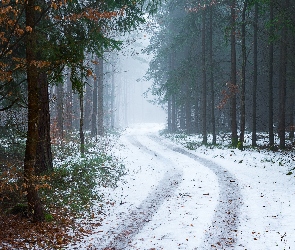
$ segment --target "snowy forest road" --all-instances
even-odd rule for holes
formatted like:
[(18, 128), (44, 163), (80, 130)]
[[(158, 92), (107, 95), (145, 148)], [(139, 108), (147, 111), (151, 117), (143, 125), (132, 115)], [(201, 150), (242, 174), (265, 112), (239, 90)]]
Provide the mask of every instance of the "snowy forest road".
[(141, 202), (141, 203), (136, 209), (132, 210), (130, 214), (125, 214), (126, 218), (124, 220), (124, 225), (122, 225), (117, 229), (118, 233), (113, 235), (113, 239), (111, 241), (105, 249), (125, 249), (132, 240), (137, 233), (143, 228), (145, 224), (152, 220), (153, 215), (168, 197), (172, 197), (175, 190), (178, 186), (182, 179), (182, 173), (178, 169), (172, 168), (173, 164), (167, 159), (159, 155), (155, 152), (149, 149), (143, 145), (137, 140), (133, 137), (129, 136), (128, 140), (136, 147), (141, 150), (145, 151), (145, 152), (155, 156), (159, 159), (166, 164), (172, 167), (165, 174), (158, 184), (151, 193), (149, 193), (145, 200)]
[(163, 129), (162, 124), (135, 124), (127, 129), (120, 137), (112, 138), (109, 144), (112, 149), (110, 153), (118, 159), (118, 164), (123, 163), (126, 169), (126, 175), (122, 176), (115, 187), (101, 187), (98, 191), (104, 194), (104, 202), (98, 201), (94, 208), (95, 214), (86, 228), (90, 233), (81, 240), (80, 246), (72, 245), (68, 249), (129, 250), (172, 250), (185, 249), (189, 250), (226, 249), (234, 249), (238, 250), (253, 249), (265, 250), (274, 249), (295, 249), (295, 218), (294, 214), (295, 200), (295, 181), (294, 174), (289, 170), (294, 170), (294, 152), (273, 152), (266, 150), (251, 149), (243, 151), (227, 147), (212, 147), (201, 146), (193, 150), (188, 150), (184, 145), (199, 140), (199, 136), (194, 136), (192, 140), (186, 136), (182, 139), (182, 134), (177, 134), (169, 139), (159, 135), (159, 130)]
[(128, 196), (137, 195), (133, 192), (139, 193), (138, 197), (142, 196), (141, 202), (136, 205), (126, 199), (123, 203), (130, 207), (122, 211), (116, 219), (118, 227), (109, 229), (107, 233), (108, 237), (103, 249), (107, 250), (132, 249), (169, 249), (193, 249), (234, 249), (236, 241), (239, 219), (239, 211), (242, 201), (238, 181), (225, 169), (213, 162), (199, 157), (171, 144), (163, 143), (159, 137), (154, 135), (142, 135), (129, 135), (125, 137), (125, 145), (131, 153), (128, 157), (129, 161), (131, 156), (136, 157), (139, 164), (148, 163), (145, 173), (146, 177), (144, 181), (151, 182), (150, 186), (134, 184), (133, 189)]
[[(236, 238), (238, 230), (239, 214), (240, 207), (242, 203), (242, 199), (238, 181), (236, 180), (234, 176), (222, 167), (213, 162), (190, 153), (183, 149), (175, 146), (165, 144), (168, 148), (176, 152), (180, 153), (193, 159), (202, 164), (206, 167), (213, 171), (217, 176), (220, 188), (219, 198), (219, 202), (215, 210), (214, 218), (211, 225), (206, 233), (206, 236), (204, 244), (205, 245), (200, 248), (205, 249), (209, 249), (215, 247), (219, 249), (235, 249)], [(160, 137), (153, 136), (151, 138), (160, 143), (161, 143)]]

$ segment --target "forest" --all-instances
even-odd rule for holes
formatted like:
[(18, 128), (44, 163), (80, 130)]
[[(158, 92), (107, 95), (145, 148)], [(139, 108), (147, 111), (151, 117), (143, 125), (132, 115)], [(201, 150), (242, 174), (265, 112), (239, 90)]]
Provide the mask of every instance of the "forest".
[[(124, 35), (135, 29), (145, 21), (145, 16), (154, 13), (159, 1), (117, 1), (41, 0), (3, 0), (0, 4), (0, 140), (0, 172), (1, 176), (0, 191), (2, 232), (0, 239), (9, 238), (15, 240), (8, 231), (15, 226), (15, 233), (26, 230), (16, 228), (19, 220), (14, 217), (14, 224), (9, 224), (11, 220), (8, 214), (22, 214), (33, 222), (49, 222), (53, 220), (53, 213), (76, 214), (86, 210), (90, 202), (101, 198), (101, 194), (93, 191), (97, 181), (96, 177), (100, 176), (101, 185), (115, 185), (116, 180), (124, 173), (123, 168), (117, 160), (105, 154), (106, 141), (98, 143), (107, 130), (114, 130), (115, 117), (114, 82), (114, 74), (117, 60), (116, 53), (127, 45), (122, 42)], [(70, 163), (57, 164), (70, 155), (79, 156), (79, 160), (72, 159)], [(63, 222), (55, 218), (58, 222), (52, 227), (57, 230)], [(98, 146), (96, 154), (90, 152), (94, 144)], [(122, 109), (125, 104), (116, 103)], [(76, 196), (71, 195), (76, 192)]]
[[(275, 151), (289, 149), (294, 145), (295, 65), (295, 2), (288, 0), (179, 0), (175, 1), (143, 0), (102, 1), (98, 0), (2, 0), (0, 4), (0, 216), (2, 231), (0, 238), (7, 243), (1, 247), (24, 247), (23, 242), (16, 243), (17, 231), (27, 231), (21, 238), (29, 238), (33, 246), (55, 249), (67, 245), (75, 236), (64, 235), (65, 228), (71, 227), (76, 235), (87, 233), (74, 225), (73, 218), (78, 218), (86, 213), (92, 217), (91, 207), (97, 200), (103, 203), (104, 193), (96, 189), (98, 182), (101, 187), (115, 187), (122, 176), (126, 174), (125, 167), (121, 160), (106, 153), (115, 145), (116, 137), (128, 125), (130, 104), (128, 96), (136, 87), (118, 75), (122, 70), (124, 59), (119, 53), (129, 46), (138, 48), (136, 30), (141, 29), (150, 39), (148, 47), (130, 51), (131, 57), (146, 64), (146, 56), (152, 57), (144, 79), (153, 83), (144, 94), (152, 97), (151, 102), (162, 107), (166, 114), (166, 133), (176, 134), (180, 133), (201, 135), (203, 145), (217, 145), (217, 135), (230, 134), (232, 148), (245, 149), (245, 137), (250, 134), (252, 147), (256, 147), (261, 133), (267, 134), (263, 147)], [(48, 242), (43, 236), (53, 231)]]
[[(154, 80), (154, 84), (149, 91), (157, 97), (156, 101), (167, 107), (168, 117), (168, 130), (174, 132), (180, 129), (190, 133), (201, 133), (203, 137), (203, 143), (208, 143), (207, 137), (209, 133), (213, 135), (211, 143), (216, 144), (216, 134), (221, 131), (230, 132), (233, 146), (243, 148), (244, 136), (246, 132), (252, 133), (252, 146), (256, 146), (258, 132), (268, 132), (268, 146), (284, 148), (292, 143), (294, 136), (294, 20), (293, 12), (295, 7), (292, 1), (253, 0), (233, 1), (172, 1), (162, 6), (157, 15), (157, 28), (146, 51), (155, 54), (146, 77)], [(278, 146), (275, 138), (280, 138)]]

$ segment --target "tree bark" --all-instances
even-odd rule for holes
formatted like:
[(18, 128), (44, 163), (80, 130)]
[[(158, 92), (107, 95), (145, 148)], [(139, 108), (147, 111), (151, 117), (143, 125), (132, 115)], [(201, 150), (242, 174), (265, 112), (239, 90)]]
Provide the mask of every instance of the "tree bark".
[(177, 124), (176, 109), (176, 105), (175, 94), (172, 94), (171, 102), (172, 106), (171, 109), (172, 113), (171, 118), (171, 132), (174, 133), (176, 132), (177, 128)]
[(245, 112), (245, 96), (246, 76), (246, 28), (246, 13), (248, 0), (245, 0), (242, 12), (242, 26), (241, 30), (242, 34), (242, 68), (241, 87), (241, 112), (240, 131), (240, 144), (239, 149), (243, 149), (244, 138), (245, 130), (245, 117), (246, 119)]
[(168, 105), (167, 109), (168, 108), (167, 112), (168, 112), (167, 116), (168, 122), (168, 130), (170, 134), (172, 131), (172, 97), (173, 96), (169, 95), (168, 100)]
[(79, 93), (80, 112), (79, 134), (80, 136), (80, 152), (82, 157), (84, 157), (85, 149), (85, 139), (83, 127), (84, 123), (84, 102), (83, 93)]
[(97, 131), (98, 135), (103, 136), (104, 134), (104, 101), (103, 94), (104, 90), (103, 71), (103, 59), (101, 58), (99, 58), (99, 62), (97, 66), (96, 64), (98, 75), (98, 83), (97, 81), (98, 87), (97, 86), (98, 96), (97, 100), (98, 104), (98, 108), (97, 125), (98, 129)]
[(27, 82), (28, 86), (28, 125), (26, 147), (25, 151), (24, 168), (24, 180), (26, 191), (26, 195), (28, 203), (29, 212), (32, 216), (34, 221), (36, 222), (44, 220), (44, 212), (43, 208), (38, 192), (36, 185), (35, 170), (35, 166), (37, 158), (37, 148), (39, 137), (38, 127), (39, 125), (39, 102), (38, 75), (38, 69), (34, 63), (37, 59), (36, 53), (37, 49), (37, 39), (35, 27), (35, 0), (28, 0), (25, 6), (26, 24), (27, 27), (31, 27), (32, 31), (27, 34), (26, 41)]
[[(95, 65), (95, 70), (96, 78), (94, 79), (93, 86), (93, 102), (92, 109), (91, 132), (91, 136), (93, 137), (97, 136), (97, 115), (98, 99), (98, 95), (97, 97), (98, 91), (98, 84), (99, 72), (98, 67), (99, 66)], [(96, 60), (97, 62), (97, 59)]]
[[(287, 63), (287, 30), (286, 19), (284, 19), (282, 26), (283, 26), (281, 31), (280, 50), (280, 64), (279, 85), (279, 122), (278, 131), (280, 143), (280, 148), (283, 149), (285, 148), (285, 135), (286, 125), (285, 127), (286, 121), (285, 122), (286, 112), (286, 85)], [(289, 1), (288, 0), (284, 2), (284, 11), (286, 11), (288, 7), (288, 3)]]
[(111, 80), (111, 108), (110, 112), (111, 118), (111, 128), (114, 129), (115, 125), (115, 97), (116, 99), (115, 94), (115, 69), (114, 65), (112, 65)]
[(216, 144), (216, 128), (215, 109), (215, 94), (214, 83), (213, 66), (214, 68), (213, 61), (213, 6), (211, 6), (210, 9), (209, 31), (209, 51), (210, 71), (210, 80), (211, 100), (211, 113), (212, 119), (211, 117), (212, 127), (212, 136), (213, 134), (212, 144)]
[(238, 143), (237, 129), (236, 112), (236, 60), (236, 27), (235, 29), (236, 21), (236, 0), (232, 0), (231, 5), (231, 71), (230, 90), (231, 94), (230, 101), (230, 110), (231, 130), (231, 134), (232, 146), (236, 147)]
[(68, 132), (73, 130), (73, 94), (72, 85), (70, 77), (71, 71), (70, 73), (70, 69), (68, 69), (67, 76), (67, 92), (66, 109), (66, 114), (67, 120), (65, 125)]
[(84, 105), (85, 112), (84, 119), (84, 126), (85, 130), (90, 130), (91, 128), (92, 108), (92, 104), (93, 90), (91, 86), (91, 79), (89, 78), (87, 78), (86, 89), (84, 100), (85, 104)]
[(185, 109), (186, 125), (186, 130), (189, 135), (192, 131), (191, 130), (191, 93), (190, 89), (188, 85), (190, 84), (186, 83), (186, 88), (185, 95), (186, 93)]
[(257, 78), (258, 66), (257, 62), (258, 54), (257, 56), (258, 50), (258, 4), (259, 3), (255, 2), (255, 7), (254, 22), (253, 27), (254, 25), (254, 32), (253, 51), (253, 66), (254, 64), (253, 73), (253, 78), (252, 105), (252, 146), (256, 146), (257, 136)]
[(206, 25), (206, 7), (202, 12), (202, 134), (203, 138), (202, 142), (203, 144), (207, 144), (207, 91), (206, 72)]
[(273, 119), (274, 114), (273, 107), (273, 73), (274, 69), (273, 65), (274, 61), (274, 41), (273, 43), (274, 29), (273, 25), (274, 17), (274, 9), (273, 4), (274, 6), (273, 0), (270, 0), (270, 24), (271, 22), (269, 33), (269, 38), (270, 42), (269, 49), (269, 68), (268, 83), (269, 99), (268, 97), (269, 109), (269, 119), (268, 123), (269, 131), (269, 146), (273, 148), (274, 142), (274, 134), (273, 123), (274, 117)]
[(38, 132), (39, 140), (38, 138), (37, 150), (35, 168), (35, 174), (39, 175), (53, 170), (52, 157), (51, 145), (50, 130), (50, 121), (49, 102), (48, 87), (48, 83), (47, 76), (45, 72), (41, 72), (38, 76), (39, 100), (39, 113)]
[(64, 131), (63, 122), (63, 90), (63, 86), (60, 82), (57, 87), (57, 103), (56, 107), (57, 111), (57, 128), (58, 136), (61, 142), (62, 142), (63, 138), (63, 129)]

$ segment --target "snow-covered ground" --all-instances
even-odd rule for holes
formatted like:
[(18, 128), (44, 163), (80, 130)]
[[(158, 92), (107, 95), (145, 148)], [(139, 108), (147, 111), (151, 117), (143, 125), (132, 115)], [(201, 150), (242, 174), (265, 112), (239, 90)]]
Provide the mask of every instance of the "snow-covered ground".
[[(159, 137), (158, 131), (163, 129), (163, 125), (155, 124), (137, 124), (127, 129), (113, 149), (113, 154), (124, 159), (128, 174), (123, 177), (116, 189), (102, 189), (109, 202), (104, 208), (103, 220), (100, 227), (92, 227), (93, 233), (85, 237), (80, 245), (71, 246), (72, 249), (161, 249), (169, 250), (178, 249), (288, 249), (295, 249), (295, 181), (294, 174), (289, 173), (294, 167), (295, 156), (294, 152), (273, 152), (265, 150), (258, 152), (254, 150), (244, 151), (227, 148), (212, 148), (201, 146), (193, 150), (189, 150), (184, 147), (181, 140), (173, 142), (165, 137)], [(94, 219), (100, 220), (101, 215), (96, 215)]]

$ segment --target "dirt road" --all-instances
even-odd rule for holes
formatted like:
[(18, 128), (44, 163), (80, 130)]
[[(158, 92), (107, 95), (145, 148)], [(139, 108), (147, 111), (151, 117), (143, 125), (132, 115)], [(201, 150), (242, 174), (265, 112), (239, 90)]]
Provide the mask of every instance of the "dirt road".
[[(163, 143), (158, 136), (136, 135), (130, 135), (125, 138), (125, 147), (129, 147), (140, 163), (141, 155), (146, 155), (142, 158), (143, 162), (150, 155), (153, 166), (152, 170), (161, 168), (163, 172), (156, 185), (153, 185), (143, 200), (135, 207), (121, 212), (118, 219), (119, 222), (117, 227), (112, 227), (106, 234), (107, 236), (100, 243), (103, 250), (112, 249), (116, 250), (123, 249), (164, 249), (159, 242), (157, 248), (152, 248), (149, 244), (145, 245), (145, 241), (150, 238), (150, 235), (145, 235), (147, 231), (156, 230), (160, 225), (155, 226), (151, 229), (156, 223), (158, 217), (174, 203), (178, 202), (178, 208), (185, 207), (186, 201), (179, 202), (180, 197), (188, 196), (195, 206), (190, 206), (186, 213), (189, 214), (194, 221), (194, 227), (201, 227), (195, 231), (190, 231), (190, 236), (196, 239), (194, 249), (234, 249), (236, 245), (236, 240), (238, 229), (240, 207), (243, 201), (242, 200), (239, 184), (232, 174), (217, 164), (205, 159), (198, 157), (191, 153), (172, 144)], [(201, 183), (206, 183), (204, 179), (214, 175), (216, 176), (212, 180), (212, 187), (207, 186), (207, 193), (202, 190)], [(173, 234), (166, 232), (162, 229), (162, 236), (157, 238), (158, 242), (162, 239), (167, 241)], [(192, 249), (193, 244), (178, 243), (177, 249)], [(166, 228), (173, 221), (173, 215), (176, 211), (169, 211)], [(211, 221), (202, 224), (200, 219), (207, 214), (210, 214)], [(188, 193), (184, 193), (185, 186), (191, 185), (193, 179), (198, 181), (193, 190), (191, 186), (187, 188)], [(134, 188), (140, 192), (141, 186)], [(211, 173), (203, 176), (206, 171)], [(156, 175), (153, 171), (150, 176)], [(179, 234), (185, 230), (179, 230)], [(163, 214), (164, 218), (168, 214)], [(207, 197), (211, 199), (206, 200)], [(141, 241), (139, 245), (139, 238)]]

